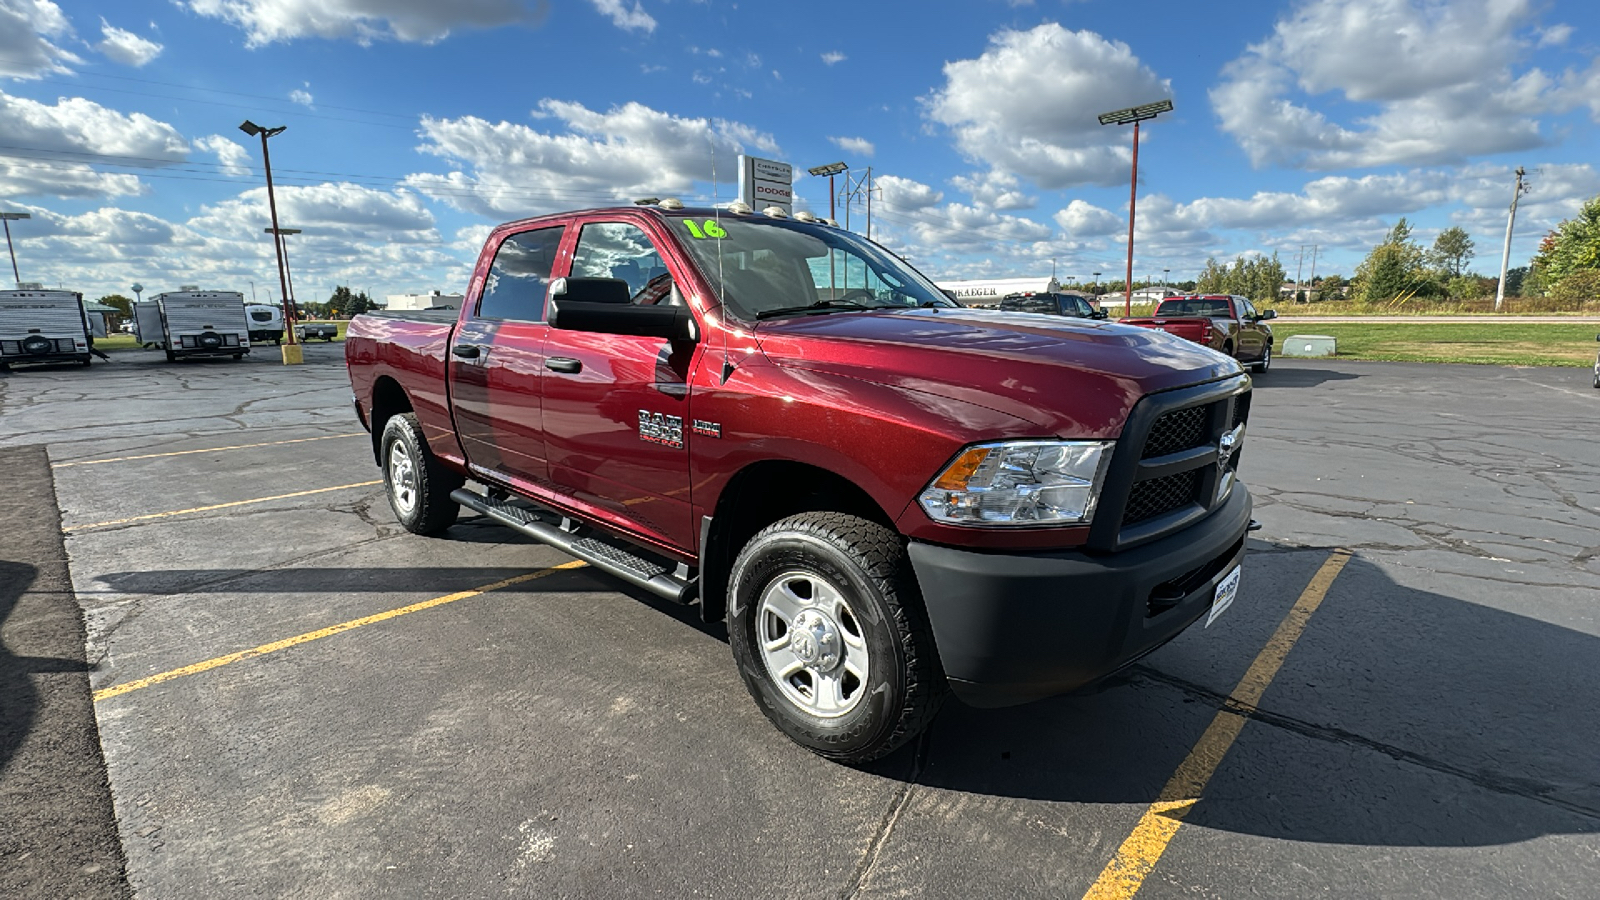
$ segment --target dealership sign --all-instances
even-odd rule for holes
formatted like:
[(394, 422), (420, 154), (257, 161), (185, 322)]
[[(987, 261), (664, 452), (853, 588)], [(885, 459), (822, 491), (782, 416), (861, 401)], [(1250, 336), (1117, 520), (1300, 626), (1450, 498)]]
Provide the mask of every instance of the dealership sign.
[(787, 212), (793, 212), (793, 167), (786, 163), (740, 155), (739, 193), (741, 200), (758, 211), (776, 205)]

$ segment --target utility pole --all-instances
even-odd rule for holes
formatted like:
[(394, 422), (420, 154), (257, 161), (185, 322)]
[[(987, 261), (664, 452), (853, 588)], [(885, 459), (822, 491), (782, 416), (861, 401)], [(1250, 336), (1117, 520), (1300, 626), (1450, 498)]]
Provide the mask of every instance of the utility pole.
[(1295, 284), (1295, 295), (1294, 300), (1298, 301), (1300, 293), (1303, 289), (1301, 279), (1304, 260), (1304, 252), (1306, 245), (1300, 245), (1297, 255), (1297, 270)]
[(1524, 183), (1525, 169), (1520, 166), (1515, 171), (1516, 180), (1509, 213), (1494, 309), (1497, 313), (1501, 310), (1505, 295), (1505, 284), (1518, 201), (1520, 197), (1528, 188)]
[(872, 167), (868, 165), (866, 177), (866, 212), (867, 216), (866, 233), (867, 240), (871, 240), (871, 222), (872, 204), (871, 204), (873, 188), (872, 187)]
[[(1310, 279), (1314, 287), (1317, 256), (1319, 247), (1315, 244), (1312, 245), (1313, 252)], [(1310, 302), (1310, 292), (1308, 291), (1306, 295), (1307, 302)]]

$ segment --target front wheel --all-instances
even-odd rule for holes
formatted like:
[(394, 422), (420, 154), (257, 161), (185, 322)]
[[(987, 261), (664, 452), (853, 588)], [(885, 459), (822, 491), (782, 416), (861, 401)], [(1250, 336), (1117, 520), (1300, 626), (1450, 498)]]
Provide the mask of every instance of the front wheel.
[(432, 535), (441, 532), (456, 522), (460, 511), (459, 505), (450, 498), (450, 493), (464, 483), (462, 477), (446, 469), (435, 459), (428, 448), (415, 415), (408, 413), (391, 417), (385, 425), (381, 442), (386, 491), (392, 509), (399, 523), (413, 534)]
[(1252, 365), (1252, 370), (1256, 373), (1266, 373), (1270, 368), (1272, 360), (1272, 347), (1270, 343), (1264, 346), (1263, 354), (1260, 360)]
[(932, 721), (947, 689), (919, 592), (901, 537), (882, 525), (842, 513), (812, 512), (788, 517), (762, 530), (741, 550), (730, 574), (728, 626), (730, 644), (740, 675), (765, 716), (792, 740), (826, 758), (849, 764), (865, 763), (889, 754), (919, 734)]

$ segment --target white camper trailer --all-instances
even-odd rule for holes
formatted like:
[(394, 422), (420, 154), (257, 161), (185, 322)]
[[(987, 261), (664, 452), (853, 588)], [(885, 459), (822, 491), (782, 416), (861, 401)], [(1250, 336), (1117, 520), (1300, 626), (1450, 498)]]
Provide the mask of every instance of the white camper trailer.
[(91, 362), (87, 319), (81, 293), (62, 290), (44, 290), (37, 284), (28, 284), (17, 290), (0, 291), (0, 371), (19, 363), (77, 362), (87, 367)]
[(269, 341), (281, 345), (284, 334), (284, 323), (281, 309), (277, 306), (251, 303), (246, 305), (246, 313), (249, 319), (249, 340), (253, 342), (264, 342)]
[[(160, 312), (162, 338), (168, 361), (175, 361), (180, 358), (230, 356), (238, 360), (250, 351), (249, 324), (242, 293), (222, 291), (201, 291), (186, 285), (184, 290), (159, 294), (154, 298)], [(145, 333), (141, 331), (141, 339), (145, 340)]]

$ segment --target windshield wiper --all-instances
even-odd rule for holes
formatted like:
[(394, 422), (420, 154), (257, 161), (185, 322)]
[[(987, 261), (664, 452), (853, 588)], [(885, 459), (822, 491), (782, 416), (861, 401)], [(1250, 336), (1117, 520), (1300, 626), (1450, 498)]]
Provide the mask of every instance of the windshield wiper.
[(828, 298), (808, 305), (784, 307), (762, 310), (755, 313), (755, 318), (759, 320), (783, 315), (813, 313), (849, 309), (866, 309), (877, 308), (852, 301), (835, 298)]

